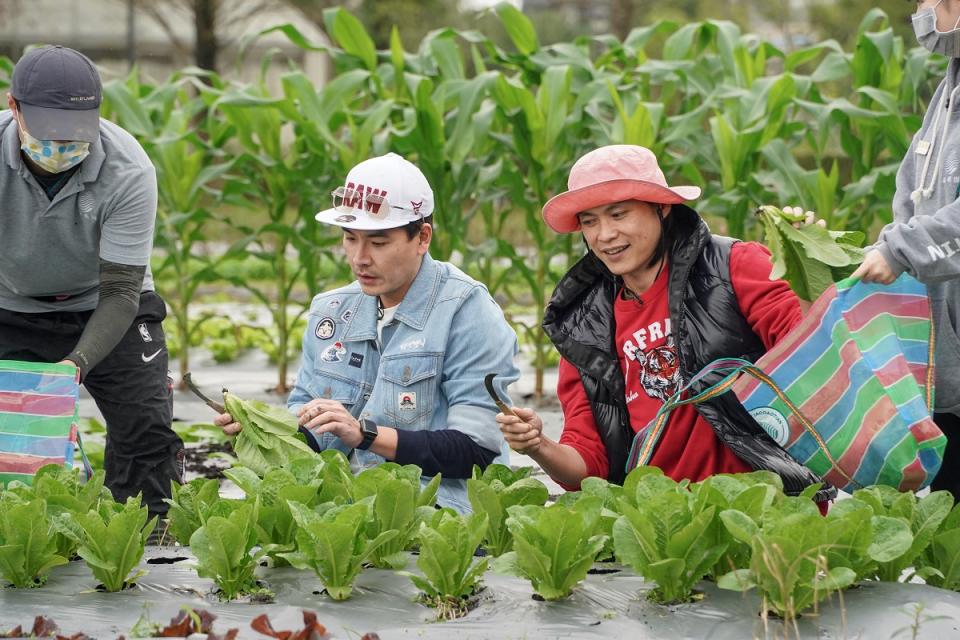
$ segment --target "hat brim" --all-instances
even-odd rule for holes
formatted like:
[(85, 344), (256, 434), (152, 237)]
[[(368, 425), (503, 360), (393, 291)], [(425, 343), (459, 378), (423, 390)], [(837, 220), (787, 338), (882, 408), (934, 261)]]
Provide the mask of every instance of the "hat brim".
[(419, 216), (411, 216), (391, 215), (384, 219), (378, 219), (360, 212), (347, 213), (331, 208), (317, 213), (314, 218), (319, 222), (343, 228), (365, 231), (387, 230), (402, 227), (408, 224), (423, 219)]
[(570, 233), (580, 229), (578, 214), (588, 209), (603, 205), (632, 200), (661, 204), (675, 204), (697, 199), (701, 194), (701, 188), (694, 186), (684, 186), (666, 187), (647, 181), (627, 179), (618, 179), (598, 183), (559, 194), (548, 201), (543, 207), (542, 214), (545, 221), (550, 228), (559, 233)]
[(20, 102), (19, 109), (25, 121), (28, 133), (39, 140), (74, 141), (93, 143), (99, 139), (100, 129), (100, 119), (99, 108), (82, 110), (58, 109), (38, 106)]

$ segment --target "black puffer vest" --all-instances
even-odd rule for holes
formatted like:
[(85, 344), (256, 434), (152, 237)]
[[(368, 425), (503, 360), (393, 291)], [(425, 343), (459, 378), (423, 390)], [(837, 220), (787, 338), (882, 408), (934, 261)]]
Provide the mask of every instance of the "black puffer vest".
[[(591, 251), (568, 271), (557, 287), (546, 310), (543, 327), (562, 356), (578, 370), (608, 457), (609, 481), (621, 484), (625, 476), (625, 465), (634, 434), (625, 400), (625, 383), (615, 349), (614, 300), (622, 284)], [(673, 205), (674, 242), (670, 250), (669, 305), (673, 333), (684, 383), (714, 359), (736, 356), (753, 362), (765, 352), (760, 338), (754, 333), (740, 311), (729, 273), (730, 250), (736, 240), (712, 235), (698, 213), (684, 205)], [(782, 479), (786, 493), (796, 495), (806, 487), (822, 481), (814, 473), (791, 458), (749, 415), (731, 391), (698, 405), (695, 409), (710, 423), (720, 440), (753, 469), (775, 471)], [(833, 498), (837, 491), (830, 486), (818, 492), (817, 501)], [(703, 380), (705, 386), (718, 382), (720, 375)]]

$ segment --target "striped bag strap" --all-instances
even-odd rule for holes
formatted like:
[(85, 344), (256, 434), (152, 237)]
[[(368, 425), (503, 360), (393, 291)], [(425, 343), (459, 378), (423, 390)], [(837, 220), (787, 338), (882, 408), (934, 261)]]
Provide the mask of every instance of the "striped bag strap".
[[(746, 367), (754, 366), (749, 361), (737, 358), (717, 359), (702, 369), (664, 403), (658, 411), (653, 420), (635, 434), (626, 463), (626, 472), (628, 473), (638, 466), (648, 464), (651, 457), (668, 421), (670, 413), (677, 407), (690, 404), (696, 404), (717, 396), (730, 389), (740, 373)], [(687, 393), (711, 373), (726, 373), (725, 377), (700, 393), (684, 398)]]
[[(852, 484), (859, 487), (858, 483), (844, 471), (827, 447), (826, 443), (810, 421), (804, 416), (800, 409), (787, 395), (773, 379), (751, 362), (737, 358), (717, 359), (705, 367), (663, 405), (652, 421), (635, 435), (625, 469), (628, 473), (638, 466), (648, 464), (656, 445), (662, 434), (670, 414), (676, 407), (689, 404), (698, 404), (729, 391), (740, 374), (744, 373), (769, 386), (786, 407), (790, 409), (806, 432), (813, 437), (833, 468)], [(683, 395), (706, 376), (715, 373), (726, 373), (724, 378), (697, 394), (684, 399)]]

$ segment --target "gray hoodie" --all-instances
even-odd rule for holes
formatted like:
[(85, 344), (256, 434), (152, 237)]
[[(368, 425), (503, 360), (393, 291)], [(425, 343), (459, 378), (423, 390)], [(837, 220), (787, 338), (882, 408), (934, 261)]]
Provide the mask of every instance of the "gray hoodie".
[(882, 230), (875, 246), (896, 274), (906, 271), (928, 286), (936, 330), (935, 359), (936, 411), (960, 414), (960, 286), (960, 155), (960, 59), (954, 58), (950, 63), (947, 73), (934, 95), (920, 130), (915, 136), (898, 171), (893, 206), (894, 221)]

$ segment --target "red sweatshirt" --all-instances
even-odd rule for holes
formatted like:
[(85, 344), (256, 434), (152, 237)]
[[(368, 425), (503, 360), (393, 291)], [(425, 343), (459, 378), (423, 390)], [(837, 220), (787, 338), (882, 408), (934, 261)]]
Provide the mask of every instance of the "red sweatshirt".
[[(668, 303), (668, 268), (664, 270), (652, 287), (637, 300), (624, 300), (619, 295), (614, 306), (618, 357), (625, 380), (626, 398), (632, 429), (636, 432), (652, 420), (661, 406), (677, 389), (680, 382), (680, 364), (674, 347)], [(733, 287), (741, 312), (768, 350), (802, 319), (798, 300), (785, 281), (768, 279), (772, 268), (769, 251), (761, 244), (742, 242), (733, 245), (730, 256), (730, 270)], [(651, 458), (650, 465), (660, 467), (671, 479), (699, 481), (713, 474), (747, 472), (753, 470), (719, 440), (709, 423), (691, 405), (674, 409)], [(607, 478), (608, 462), (579, 373), (569, 362), (560, 360), (558, 392), (565, 420), (560, 442), (576, 449), (586, 463), (588, 475)], [(564, 486), (569, 490), (578, 490), (577, 486)]]

